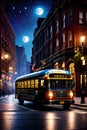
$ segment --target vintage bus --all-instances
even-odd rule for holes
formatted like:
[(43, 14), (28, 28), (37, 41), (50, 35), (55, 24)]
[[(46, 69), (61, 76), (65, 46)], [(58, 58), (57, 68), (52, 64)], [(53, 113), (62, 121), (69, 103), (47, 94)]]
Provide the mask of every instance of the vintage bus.
[(70, 72), (66, 70), (50, 69), (46, 69), (48, 70), (42, 70), (25, 75), (17, 78), (15, 82), (15, 96), (18, 100), (20, 104), (23, 104), (24, 102), (24, 100), (33, 102), (34, 103), (39, 105), (43, 104), (45, 105), (49, 105), (58, 104), (63, 105), (64, 109), (67, 109), (71, 106), (69, 105), (74, 103), (73, 96), (73, 85), (74, 85)]

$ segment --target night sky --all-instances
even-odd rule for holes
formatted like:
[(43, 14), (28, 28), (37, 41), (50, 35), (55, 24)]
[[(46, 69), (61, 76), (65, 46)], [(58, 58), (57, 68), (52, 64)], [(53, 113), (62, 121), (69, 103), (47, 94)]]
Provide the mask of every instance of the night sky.
[[(29, 61), (31, 61), (31, 57), (32, 47), (33, 34), (34, 30), (37, 25), (37, 21), (38, 17), (40, 17), (45, 18), (47, 15), (52, 5), (52, 1), (54, 0), (6, 0), (7, 4), (6, 2), (6, 10), (7, 16), (12, 26), (16, 36), (15, 43), (15, 44), (20, 46), (24, 46), (25, 50), (25, 54), (26, 54), (28, 62)], [(28, 36), (29, 37), (24, 37), (24, 36)], [(41, 8), (38, 10), (36, 9)]]

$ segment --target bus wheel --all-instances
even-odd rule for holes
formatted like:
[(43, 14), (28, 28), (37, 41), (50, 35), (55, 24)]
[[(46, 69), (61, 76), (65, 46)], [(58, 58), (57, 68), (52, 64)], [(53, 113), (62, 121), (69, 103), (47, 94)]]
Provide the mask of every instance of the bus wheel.
[(23, 105), (24, 101), (23, 99), (18, 99), (19, 104), (22, 105)]
[(68, 110), (70, 106), (70, 104), (66, 103), (68, 104), (64, 104), (63, 107), (65, 110)]

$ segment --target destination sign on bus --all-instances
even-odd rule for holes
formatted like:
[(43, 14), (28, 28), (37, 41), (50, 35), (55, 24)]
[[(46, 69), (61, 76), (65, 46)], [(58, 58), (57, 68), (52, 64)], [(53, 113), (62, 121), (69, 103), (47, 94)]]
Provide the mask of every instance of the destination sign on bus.
[(52, 78), (70, 78), (70, 75), (60, 74), (50, 74), (49, 77)]

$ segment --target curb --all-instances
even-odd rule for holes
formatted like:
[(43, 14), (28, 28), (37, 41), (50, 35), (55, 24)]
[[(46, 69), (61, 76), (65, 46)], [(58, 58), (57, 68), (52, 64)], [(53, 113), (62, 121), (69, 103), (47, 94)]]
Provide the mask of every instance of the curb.
[(83, 110), (86, 110), (87, 112), (87, 104), (75, 104), (71, 105), (71, 109), (72, 108)]

